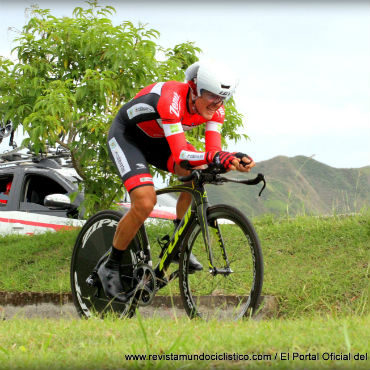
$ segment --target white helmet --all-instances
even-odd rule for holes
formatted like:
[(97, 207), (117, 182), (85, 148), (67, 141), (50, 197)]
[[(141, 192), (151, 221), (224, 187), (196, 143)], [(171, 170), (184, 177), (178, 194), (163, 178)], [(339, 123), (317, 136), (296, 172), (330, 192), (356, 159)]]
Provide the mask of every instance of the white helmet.
[(199, 61), (189, 66), (185, 72), (185, 77), (187, 81), (194, 80), (197, 90), (197, 95), (200, 96), (203, 89), (209, 91), (218, 96), (223, 97), (227, 100), (233, 95), (237, 82), (233, 73), (225, 66), (219, 63), (213, 62), (199, 62)]

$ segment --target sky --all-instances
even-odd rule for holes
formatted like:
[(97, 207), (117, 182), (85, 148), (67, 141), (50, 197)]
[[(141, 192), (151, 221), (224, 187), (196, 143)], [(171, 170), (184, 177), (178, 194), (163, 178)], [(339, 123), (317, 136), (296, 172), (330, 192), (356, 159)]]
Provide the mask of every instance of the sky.
[[(138, 1), (99, 1), (100, 5), (112, 5), (117, 11), (113, 18), (114, 25), (128, 20), (136, 24), (144, 22), (161, 33), (158, 43), (165, 47), (170, 47), (183, 42), (194, 41), (203, 51), (200, 57), (219, 59), (228, 64), (235, 72), (240, 80), (235, 96), (238, 111), (244, 115), (242, 132), (249, 136), (249, 140), (229, 144), (229, 151), (243, 151), (259, 162), (280, 155), (290, 156), (305, 155), (336, 168), (355, 168), (370, 165), (370, 1), (282, 2), (262, 1), (258, 2), (218, 1)], [(11, 57), (10, 53), (16, 33), (8, 28), (21, 29), (28, 19), (25, 9), (36, 2), (41, 8), (50, 8), (54, 16), (70, 16), (75, 6), (85, 6), (83, 1), (60, 1), (0, 0), (0, 55)], [(5, 139), (0, 149), (4, 149)]]

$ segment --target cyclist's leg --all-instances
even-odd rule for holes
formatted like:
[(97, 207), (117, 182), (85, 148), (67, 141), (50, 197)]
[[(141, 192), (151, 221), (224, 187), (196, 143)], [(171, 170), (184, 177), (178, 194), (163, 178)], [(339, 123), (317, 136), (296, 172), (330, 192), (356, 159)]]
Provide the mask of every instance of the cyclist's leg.
[[(149, 138), (138, 129), (135, 133), (135, 141), (139, 143), (141, 152), (144, 154), (147, 162), (162, 170), (175, 173), (175, 168), (177, 168), (178, 174), (186, 175), (190, 172), (183, 169), (179, 166), (175, 165), (174, 159), (167, 141), (165, 138)], [(191, 201), (191, 197), (186, 193), (181, 193), (178, 201), (177, 212), (177, 220), (175, 220), (175, 226), (184, 215)], [(198, 271), (203, 269), (202, 265), (198, 262), (193, 255), (189, 265), (192, 270)], [(188, 146), (190, 150), (195, 150), (193, 146), (188, 142)]]
[[(185, 192), (181, 192), (177, 202), (176, 209), (176, 215), (178, 220), (182, 219), (191, 203), (192, 198), (190, 193)], [(190, 171), (182, 168), (177, 164), (175, 162), (174, 169), (174, 173), (178, 176), (186, 176), (188, 175)]]
[(153, 180), (144, 154), (140, 146), (140, 138), (133, 138), (131, 134), (127, 132), (127, 128), (124, 122), (119, 121), (119, 119), (115, 119), (109, 132), (108, 139), (108, 147), (110, 156), (118, 171), (121, 177), (126, 190), (130, 193), (131, 207), (119, 223), (115, 235), (113, 242), (113, 246), (119, 250), (126, 250), (129, 244), (154, 207), (156, 201), (156, 197)]
[(113, 241), (113, 246), (120, 250), (126, 250), (128, 245), (134, 237), (141, 226), (148, 217), (156, 204), (156, 194), (153, 186), (141, 186), (135, 188), (130, 191), (131, 207), (129, 211), (124, 216), (120, 221), (117, 226), (116, 232)]
[(101, 281), (104, 291), (107, 296), (111, 296), (124, 303), (128, 302), (120, 277), (120, 262), (129, 244), (139, 229), (142, 224), (149, 215), (155, 204), (156, 200), (152, 178), (145, 158), (138, 146), (126, 132), (125, 123), (116, 118), (113, 123), (109, 132), (108, 139), (108, 147), (110, 156), (118, 171), (127, 190), (131, 195), (132, 207), (124, 217), (119, 222), (114, 236), (112, 250), (107, 261), (100, 266), (97, 273)]

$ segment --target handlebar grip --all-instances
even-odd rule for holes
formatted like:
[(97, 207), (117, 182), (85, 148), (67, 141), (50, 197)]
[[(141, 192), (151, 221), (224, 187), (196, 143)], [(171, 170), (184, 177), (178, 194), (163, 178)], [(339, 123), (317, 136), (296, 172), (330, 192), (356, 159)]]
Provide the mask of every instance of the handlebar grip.
[(262, 173), (258, 173), (258, 175), (253, 179), (243, 181), (243, 183), (247, 184), (248, 185), (255, 185), (262, 181), (265, 181), (264, 175)]

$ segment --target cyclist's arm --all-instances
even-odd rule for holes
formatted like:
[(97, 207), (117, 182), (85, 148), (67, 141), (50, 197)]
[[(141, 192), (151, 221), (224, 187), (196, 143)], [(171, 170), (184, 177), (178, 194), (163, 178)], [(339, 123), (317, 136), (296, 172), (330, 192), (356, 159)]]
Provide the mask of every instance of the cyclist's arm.
[(210, 121), (206, 122), (205, 139), (205, 145), (206, 151), (222, 151), (221, 137), (221, 133), (222, 125), (224, 121), (225, 112), (222, 105), (215, 113)]
[(189, 150), (184, 132), (181, 123), (181, 121), (184, 116), (186, 108), (186, 101), (188, 94), (189, 86), (184, 84), (165, 84), (162, 89), (160, 101), (158, 101), (157, 110), (161, 117), (164, 133), (169, 145), (175, 161), (180, 166), (182, 161), (188, 161), (191, 166), (199, 166), (208, 163), (206, 157), (206, 152), (200, 152), (193, 150)]
[(218, 151), (222, 150), (221, 139), (221, 134), (220, 134), (222, 126), (222, 123), (214, 121), (209, 121), (206, 123), (205, 138), (205, 145), (206, 151)]
[(187, 141), (180, 122), (171, 123), (166, 121), (162, 120), (164, 132), (172, 153), (174, 157), (175, 162), (180, 165), (182, 161), (188, 161), (191, 166), (199, 166), (208, 163), (206, 159), (206, 152), (194, 151), (188, 149)]
[(176, 86), (177, 90), (170, 86), (163, 86), (161, 98), (158, 103), (157, 109), (161, 117), (164, 133), (169, 145), (175, 161), (179, 166), (184, 161), (188, 161), (191, 166), (198, 166), (212, 162), (212, 160), (216, 152), (221, 150), (221, 136), (219, 132), (224, 119), (224, 110), (223, 105), (218, 109), (206, 126), (206, 152), (190, 150), (181, 124), (181, 120), (186, 109), (186, 101), (189, 87), (180, 85)]

